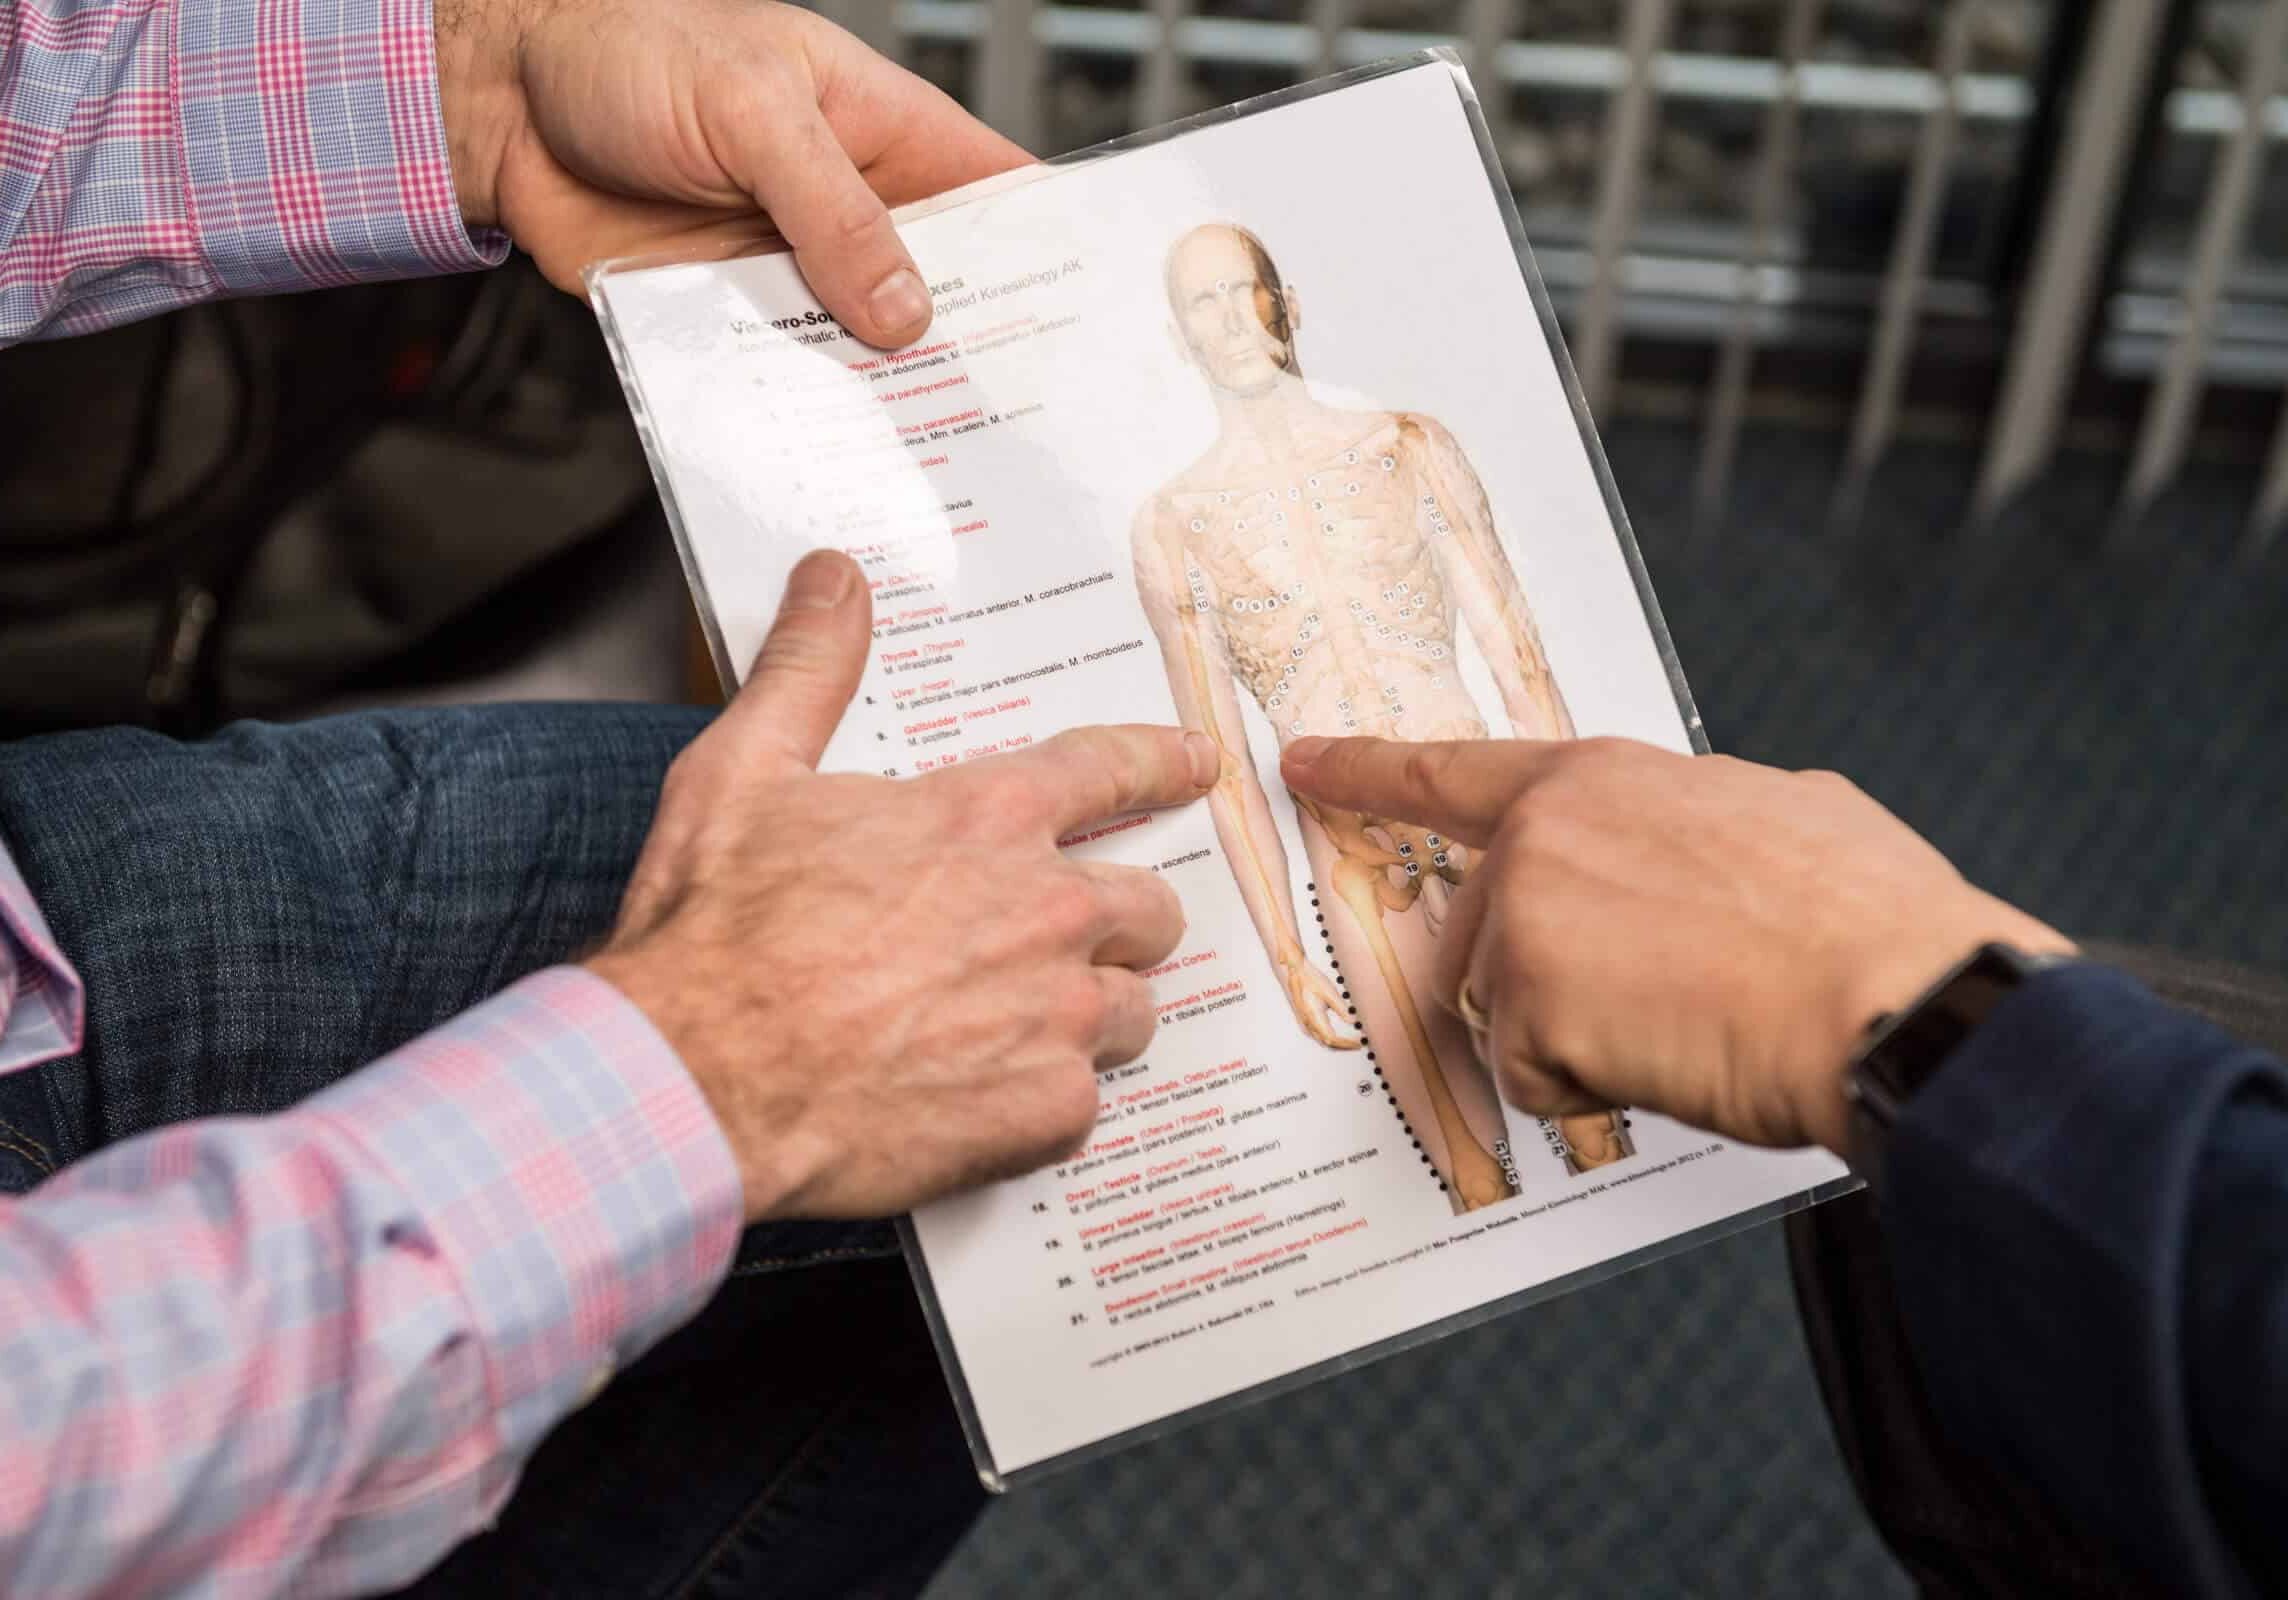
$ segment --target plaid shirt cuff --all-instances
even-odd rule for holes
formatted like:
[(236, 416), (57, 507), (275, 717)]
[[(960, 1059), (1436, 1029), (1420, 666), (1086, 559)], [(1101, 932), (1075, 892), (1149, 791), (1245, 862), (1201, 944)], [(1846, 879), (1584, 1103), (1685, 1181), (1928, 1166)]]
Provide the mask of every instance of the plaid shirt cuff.
[(501, 1447), (487, 1501), (505, 1497), (517, 1467), (548, 1429), (595, 1392), (617, 1370), (700, 1310), (727, 1271), (742, 1221), (742, 1190), (731, 1151), (692, 1079), (646, 1018), (607, 983), (578, 968), (558, 967), (529, 978), (388, 1057), (393, 1070), (356, 1073), (298, 1108), (341, 1129), (419, 1203), (430, 1241), (454, 1270), (485, 1355)]
[(85, 998), (83, 982), (63, 955), (6, 848), (0, 839), (0, 1074), (26, 1069), (80, 1050), (84, 1034)]
[(178, 0), (174, 73), (191, 212), (202, 252), (226, 293), (255, 294), (433, 274), (495, 265), (507, 254), (506, 238), (489, 231), (472, 240), (458, 209), (443, 128), (429, 0)]

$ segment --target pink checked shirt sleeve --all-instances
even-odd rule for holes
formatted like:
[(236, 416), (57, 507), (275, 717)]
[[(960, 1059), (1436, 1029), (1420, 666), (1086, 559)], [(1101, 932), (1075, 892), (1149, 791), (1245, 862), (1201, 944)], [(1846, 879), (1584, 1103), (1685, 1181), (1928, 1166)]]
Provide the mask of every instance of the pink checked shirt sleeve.
[(84, 1030), (84, 993), (78, 974), (63, 957), (4, 844), (0, 844), (0, 1074), (27, 1067), (79, 1050)]
[(0, 0), (0, 347), (29, 338), (93, 330), (203, 299), (441, 273), (498, 262), (506, 242), (490, 233), (472, 241), (458, 213), (439, 108), (430, 0)]
[[(0, 1594), (30, 1600), (167, 1594), (228, 1597), (365, 1593), (403, 1585), (493, 1518), (539, 1438), (611, 1375), (704, 1304), (727, 1269), (741, 1216), (733, 1158), (690, 1077), (641, 1014), (592, 974), (562, 967), (537, 975), (282, 1115), (184, 1124), (121, 1145), (67, 1168), (22, 1199), (0, 1201)], [(0, 848), (0, 941), (19, 977), (0, 1035), (0, 1062), (23, 1066), (24, 970), (64, 962), (27, 944), (29, 896)]]

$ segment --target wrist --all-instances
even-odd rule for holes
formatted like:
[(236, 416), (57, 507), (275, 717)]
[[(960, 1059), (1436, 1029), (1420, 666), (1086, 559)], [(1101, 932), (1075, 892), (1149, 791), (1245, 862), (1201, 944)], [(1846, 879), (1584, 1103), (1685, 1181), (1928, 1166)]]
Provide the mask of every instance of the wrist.
[(474, 229), (499, 224), (498, 178), (511, 140), (524, 117), (516, 65), (530, 0), (433, 0), (432, 16), (440, 108), (455, 195), (465, 224)]
[[(807, 1159), (796, 1108), (777, 1104), (769, 1086), (785, 1079), (772, 1068), (778, 1030), (768, 1027), (726, 1026), (724, 1018), (712, 1015), (707, 996), (730, 991), (690, 971), (687, 965), (636, 946), (614, 945), (579, 964), (610, 985), (642, 1013), (671, 1048), (702, 1097), (730, 1149), (739, 1175), (747, 1223), (792, 1213), (795, 1198), (815, 1180), (823, 1163)], [(720, 1048), (727, 1037), (741, 1041), (735, 1055)]]
[(1798, 1115), (1805, 1136), (1839, 1155), (1849, 1157), (1849, 1109), (1844, 1087), (1852, 1065), (1876, 1023), (1913, 1005), (1981, 946), (1999, 942), (2028, 955), (2074, 955), (2076, 944), (2047, 925), (2003, 901), (1966, 885), (1964, 893), (1914, 930), (1891, 930), (1880, 942), (1870, 941), (1840, 970), (1815, 1058), (1805, 1061)]

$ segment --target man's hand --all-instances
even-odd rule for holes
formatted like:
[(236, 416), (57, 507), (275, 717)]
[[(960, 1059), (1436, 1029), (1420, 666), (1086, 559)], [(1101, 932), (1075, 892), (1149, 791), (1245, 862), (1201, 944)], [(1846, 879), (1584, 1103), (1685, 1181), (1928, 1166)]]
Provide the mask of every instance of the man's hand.
[(1139, 970), (1167, 957), (1184, 929), (1176, 896), (1152, 872), (1065, 860), (1053, 846), (1061, 832), (1122, 811), (1199, 799), (1217, 775), (1214, 743), (1172, 728), (1095, 728), (1066, 733), (1025, 751), (902, 781), (812, 771), (859, 681), (871, 633), (864, 581), (846, 557), (820, 552), (800, 565), (749, 681), (720, 719), (674, 762), (609, 945), (587, 964), (650, 1015), (704, 1091), (739, 1161), (749, 1217), (891, 1215), (952, 1189), (1028, 1170), (1074, 1150), (1088, 1137), (1099, 1104), (1095, 1069), (1140, 1055), (1154, 1031), (1155, 1005)]
[(502, 226), (559, 287), (578, 292), (580, 270), (594, 259), (739, 239), (765, 222), (792, 245), (804, 275), (826, 309), (855, 334), (881, 346), (914, 340), (930, 322), (929, 294), (888, 219), (887, 208), (1026, 163), (1030, 158), (935, 89), (814, 14), (768, 0), (438, 0), (435, 13), (442, 104), (457, 192), (469, 223)]
[(1458, 1015), (1463, 985), (1492, 1021), (1478, 1045), (1514, 1105), (1547, 1116), (1634, 1104), (1755, 1144), (1844, 1146), (1843, 1070), (1858, 1038), (1875, 1017), (1909, 1002), (1978, 944), (1999, 939), (2036, 952), (2072, 948), (2050, 928), (1968, 884), (1937, 851), (1849, 782), (1831, 773), (1788, 773), (1721, 757), (1688, 758), (1627, 741), (1400, 743), (1301, 739), (1286, 749), (1283, 776), (1295, 791), (1328, 805), (1405, 818), (1483, 850), (1453, 904), (1436, 962), (1435, 992)]

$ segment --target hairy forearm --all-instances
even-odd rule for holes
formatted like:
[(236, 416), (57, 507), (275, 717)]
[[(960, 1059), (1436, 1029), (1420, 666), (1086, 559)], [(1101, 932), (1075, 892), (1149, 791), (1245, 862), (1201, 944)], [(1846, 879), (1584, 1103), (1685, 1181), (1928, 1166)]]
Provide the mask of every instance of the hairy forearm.
[(530, 0), (432, 0), (439, 100), (457, 203), (470, 226), (492, 226), (498, 222), (497, 182), (504, 152), (522, 117), (522, 99), (517, 85), (515, 55), (518, 32), (529, 19)]

